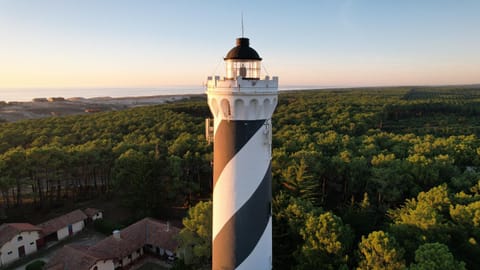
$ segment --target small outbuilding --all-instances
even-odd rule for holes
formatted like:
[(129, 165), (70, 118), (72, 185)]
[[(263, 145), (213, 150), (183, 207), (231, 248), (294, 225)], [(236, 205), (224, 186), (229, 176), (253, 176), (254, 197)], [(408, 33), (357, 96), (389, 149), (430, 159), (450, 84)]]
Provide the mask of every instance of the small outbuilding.
[(94, 221), (98, 219), (102, 219), (103, 217), (103, 211), (99, 209), (91, 208), (86, 208), (84, 211), (84, 212), (87, 216), (89, 221)]

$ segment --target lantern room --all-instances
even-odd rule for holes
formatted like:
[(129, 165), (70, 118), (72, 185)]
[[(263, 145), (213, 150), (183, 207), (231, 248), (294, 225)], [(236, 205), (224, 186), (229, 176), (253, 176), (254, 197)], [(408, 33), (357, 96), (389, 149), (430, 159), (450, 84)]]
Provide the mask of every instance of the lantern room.
[(224, 59), (226, 63), (226, 79), (235, 79), (240, 76), (244, 79), (249, 80), (260, 80), (261, 61), (262, 59), (254, 49), (249, 46), (249, 39), (244, 37), (236, 39), (236, 46), (229, 51)]

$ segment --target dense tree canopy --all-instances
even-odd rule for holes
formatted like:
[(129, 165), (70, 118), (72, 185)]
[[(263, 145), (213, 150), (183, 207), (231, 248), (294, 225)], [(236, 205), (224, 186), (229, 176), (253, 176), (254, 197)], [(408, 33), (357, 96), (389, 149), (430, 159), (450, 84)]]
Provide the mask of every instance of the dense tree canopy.
[(0, 187), (4, 207), (19, 206), (26, 202), (32, 202), (41, 207), (48, 207), (66, 200), (79, 200), (96, 196), (100, 194), (119, 194), (127, 206), (140, 210), (139, 215), (155, 215), (166, 206), (189, 204), (190, 200), (198, 194), (208, 194), (210, 190), (210, 168), (211, 148), (202, 137), (203, 128), (201, 124), (208, 113), (208, 108), (199, 108), (195, 101), (190, 102), (139, 108), (111, 113), (101, 113), (85, 116), (56, 117), (12, 123), (1, 123), (0, 134)]
[[(480, 269), (480, 139), (480, 89), (447, 87), (441, 88), (397, 88), (341, 89), (333, 90), (282, 92), (273, 119), (273, 149), (272, 162), (273, 184), (273, 265), (275, 269), (299, 269), (321, 264), (326, 268), (347, 267), (351, 269), (370, 264), (366, 256), (371, 250), (371, 244), (395, 238), (396, 265), (419, 269), (428, 263), (421, 257), (430, 250), (440, 250), (453, 256), (453, 265), (465, 264), (466, 269)], [(47, 208), (70, 201), (79, 201), (94, 197), (116, 196), (140, 215), (162, 216), (169, 207), (188, 207), (209, 198), (212, 190), (212, 147), (204, 139), (204, 119), (211, 115), (203, 97), (193, 100), (84, 116), (56, 117), (12, 123), (0, 123), (0, 218), (5, 213), (12, 215), (23, 205), (34, 205), (39, 208)], [(438, 246), (427, 246), (431, 242), (448, 247), (448, 252)], [(391, 252), (391, 245), (384, 244), (383, 252)], [(208, 221), (199, 218), (198, 226)]]

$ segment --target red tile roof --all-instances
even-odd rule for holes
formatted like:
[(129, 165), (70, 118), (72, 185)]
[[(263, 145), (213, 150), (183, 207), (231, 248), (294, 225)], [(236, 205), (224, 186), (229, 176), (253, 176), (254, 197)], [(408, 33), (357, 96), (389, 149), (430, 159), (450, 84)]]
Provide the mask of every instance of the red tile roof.
[(56, 232), (61, 229), (68, 226), (68, 225), (76, 223), (83, 220), (87, 219), (87, 216), (82, 211), (77, 209), (71, 212), (53, 219), (47, 221), (38, 225), (42, 230), (43, 234), (44, 235), (48, 235), (52, 233)]
[(154, 246), (158, 246), (171, 251), (175, 251), (178, 247), (178, 243), (175, 237), (179, 234), (180, 230), (179, 228), (169, 225), (165, 224), (153, 219), (147, 219), (147, 234), (146, 243)]
[[(148, 244), (170, 250), (174, 252), (178, 245), (175, 236), (179, 233), (180, 229), (166, 224), (150, 218), (145, 218), (120, 231), (120, 239), (116, 238), (112, 235), (100, 241), (95, 245), (88, 247), (83, 246), (81, 247), (75, 246), (76, 252), (81, 254), (73, 254), (73, 251), (68, 251), (57, 252), (52, 260), (47, 265), (46, 269), (52, 269), (56, 270), (56, 266), (61, 262), (70, 260), (71, 256), (78, 256), (83, 257), (85, 261), (92, 260), (93, 257), (97, 260), (105, 260), (107, 259), (118, 260), (129, 255)], [(83, 268), (62, 268), (65, 269), (72, 269), (76, 270), (89, 269), (93, 264), (88, 266), (85, 262)], [(72, 254), (65, 254), (65, 252), (69, 252)]]
[(130, 254), (134, 251), (148, 244), (161, 247), (173, 251), (177, 248), (178, 244), (174, 237), (179, 233), (180, 229), (172, 226), (167, 226), (166, 224), (150, 218), (145, 218), (120, 231), (120, 239), (116, 239), (113, 235), (106, 238), (90, 248), (93, 251), (108, 251), (112, 258), (119, 258), (124, 257)]
[(36, 226), (32, 225), (28, 223), (5, 223), (1, 225), (0, 226), (0, 247), (1, 247), (6, 243), (12, 239), (14, 237), (22, 232), (39, 231), (43, 230), (42, 229)]
[(84, 247), (80, 246), (70, 245), (66, 245), (55, 254), (55, 255), (47, 264), (44, 268), (51, 270), (66, 270), (64, 269), (73, 270), (87, 270), (96, 263), (96, 262), (101, 259), (86, 252)]

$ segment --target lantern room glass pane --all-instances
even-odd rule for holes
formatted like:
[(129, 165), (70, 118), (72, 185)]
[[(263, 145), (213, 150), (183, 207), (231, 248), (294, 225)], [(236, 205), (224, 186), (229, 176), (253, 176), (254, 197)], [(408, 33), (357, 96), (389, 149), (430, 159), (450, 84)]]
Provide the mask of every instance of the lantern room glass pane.
[(261, 65), (260, 60), (226, 60), (226, 75), (227, 79), (234, 79), (240, 76), (246, 79), (260, 79), (260, 73)]

